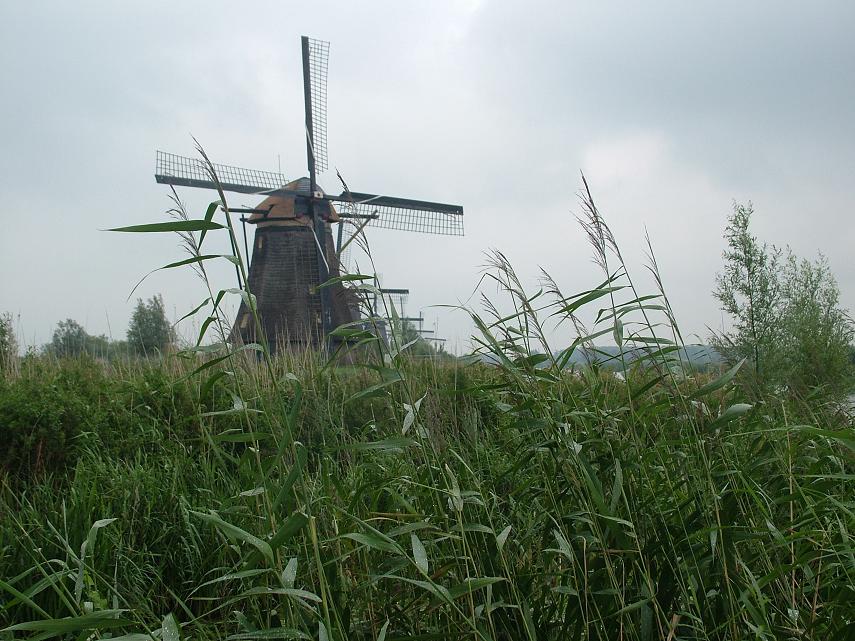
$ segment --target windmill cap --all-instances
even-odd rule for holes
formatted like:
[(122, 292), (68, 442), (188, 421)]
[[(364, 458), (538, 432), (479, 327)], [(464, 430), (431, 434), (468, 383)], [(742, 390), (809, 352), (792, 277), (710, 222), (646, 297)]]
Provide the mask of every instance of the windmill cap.
[[(256, 208), (269, 211), (268, 216), (277, 220), (258, 222), (259, 226), (311, 226), (311, 220), (306, 216), (299, 216), (295, 214), (294, 197), (276, 195), (265, 198)], [(283, 189), (296, 192), (302, 195), (310, 196), (310, 180), (305, 176), (283, 185)], [(329, 216), (325, 218), (329, 222), (338, 222), (339, 218), (335, 208), (329, 202)], [(266, 217), (262, 214), (255, 213), (250, 216), (251, 221), (260, 221)], [(324, 193), (323, 189), (317, 184), (316, 191)]]
[[(295, 191), (302, 194), (309, 195), (310, 193), (310, 181), (308, 177), (301, 177), (286, 184), (283, 188), (288, 190)], [(320, 185), (315, 185), (317, 191), (323, 194), (324, 192)]]

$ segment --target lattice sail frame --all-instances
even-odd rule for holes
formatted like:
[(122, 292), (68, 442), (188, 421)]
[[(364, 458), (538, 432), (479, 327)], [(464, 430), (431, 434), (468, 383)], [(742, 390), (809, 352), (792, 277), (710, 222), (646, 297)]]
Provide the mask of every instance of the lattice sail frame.
[(365, 227), (370, 228), (387, 229), (443, 235), (464, 236), (463, 214), (460, 214), (375, 204), (359, 202), (337, 201), (335, 205), (338, 212), (347, 216), (353, 216), (359, 219), (371, 218)]
[[(215, 184), (212, 180), (207, 166), (203, 160), (169, 153), (157, 150), (155, 178), (157, 182), (175, 185), (208, 188), (214, 188)], [(287, 181), (281, 173), (250, 169), (213, 163), (214, 170), (224, 190), (241, 193), (263, 193), (281, 188)]]
[[(357, 225), (368, 217), (367, 228), (374, 228), (457, 236), (462, 236), (464, 232), (462, 209), (438, 203), (408, 204), (420, 202), (390, 197), (355, 193), (326, 197), (346, 219), (349, 215)], [(281, 173), (244, 168), (214, 163), (214, 169), (224, 191), (247, 194), (274, 195), (294, 194), (281, 189), (288, 182)], [(155, 177), (158, 183), (213, 189), (217, 188), (204, 162), (200, 159), (157, 151)], [(398, 206), (383, 204), (383, 201), (404, 203)], [(429, 209), (432, 204), (444, 210)]]
[(329, 50), (330, 42), (308, 38), (309, 66), (309, 77), (311, 96), (311, 115), (313, 134), (312, 146), (316, 173), (322, 173), (328, 169), (327, 139), (327, 87)]
[[(403, 290), (399, 292), (389, 292), (381, 290), (383, 299), (385, 299), (386, 312), (393, 313), (399, 317), (403, 317), (405, 314), (405, 307), (409, 299), (409, 290)], [(383, 311), (381, 307), (380, 311)]]

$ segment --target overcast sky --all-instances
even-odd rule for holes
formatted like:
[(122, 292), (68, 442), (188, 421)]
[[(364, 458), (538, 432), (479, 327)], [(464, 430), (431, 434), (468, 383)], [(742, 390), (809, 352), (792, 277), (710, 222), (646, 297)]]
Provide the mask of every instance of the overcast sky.
[[(854, 208), (855, 198), (855, 2), (767, 2), (551, 2), (184, 2), (148, 0), (144, 2), (4, 2), (0, 11), (0, 198), (4, 221), (0, 238), (0, 311), (13, 312), (24, 345), (47, 342), (57, 321), (72, 317), (93, 333), (123, 338), (134, 301), (126, 298), (139, 277), (156, 266), (183, 258), (174, 236), (109, 234), (99, 229), (165, 219), (168, 191), (152, 179), (157, 148), (191, 156), (195, 135), (215, 162), (265, 169), (280, 168), (289, 179), (305, 174), (299, 35), (331, 40), (329, 79), (329, 157), (354, 190), (457, 203), (465, 206), (466, 238), (377, 231), (371, 238), (385, 286), (411, 288), (408, 315), (424, 311), (459, 350), (465, 348), (469, 329), (465, 316), (427, 307), (467, 300), (478, 280), (486, 249), (498, 248), (508, 255), (527, 284), (536, 289), (539, 266), (548, 269), (568, 293), (591, 288), (600, 278), (576, 221), (581, 170), (639, 279), (643, 280), (643, 233), (648, 229), (684, 334), (707, 336), (706, 326), (720, 327), (721, 316), (710, 293), (723, 251), (722, 231), (733, 200), (754, 202), (756, 235), (809, 257), (823, 251), (839, 281), (845, 307), (855, 308)], [(163, 294), (171, 316), (180, 317), (205, 297), (193, 273), (173, 270), (149, 277), (135, 295)], [(186, 189), (181, 195), (200, 217), (212, 194)], [(235, 279), (227, 264), (213, 272), (217, 286), (231, 287)], [(319, 180), (330, 192), (338, 189), (332, 170)], [(252, 198), (234, 196), (233, 205), (254, 205)]]

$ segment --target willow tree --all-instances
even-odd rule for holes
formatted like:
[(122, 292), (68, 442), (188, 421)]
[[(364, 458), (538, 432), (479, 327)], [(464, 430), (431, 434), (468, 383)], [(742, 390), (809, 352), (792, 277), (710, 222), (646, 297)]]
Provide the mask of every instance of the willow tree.
[(723, 271), (716, 276), (716, 284), (713, 294), (719, 300), (722, 310), (732, 318), (732, 328), (715, 335), (713, 339), (714, 346), (729, 360), (733, 361), (745, 358), (751, 365), (758, 380), (763, 379), (775, 366), (781, 330), (780, 320), (783, 308), (780, 294), (781, 286), (778, 274), (781, 252), (775, 248), (760, 243), (749, 229), (754, 206), (749, 202), (746, 206), (735, 202), (724, 235), (728, 247), (723, 254), (725, 262)]

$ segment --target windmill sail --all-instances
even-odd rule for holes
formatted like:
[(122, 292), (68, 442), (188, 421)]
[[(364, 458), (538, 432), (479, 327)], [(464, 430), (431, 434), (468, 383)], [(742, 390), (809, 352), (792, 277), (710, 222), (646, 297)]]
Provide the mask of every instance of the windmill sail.
[[(336, 196), (323, 195), (322, 199), (334, 203), (339, 214), (344, 218), (371, 219), (367, 227), (447, 235), (464, 235), (463, 208), (457, 205), (356, 192), (346, 192)], [(223, 191), (247, 194), (275, 195), (289, 197), (309, 195), (308, 190), (295, 187), (289, 188), (283, 175), (279, 173), (218, 164), (213, 164), (214, 168)], [(203, 161), (199, 159), (158, 151), (155, 176), (157, 182), (172, 185), (216, 189), (216, 184), (212, 179)]]
[[(172, 185), (216, 189), (217, 185), (213, 180), (206, 165), (201, 159), (182, 156), (157, 150), (155, 177), (157, 183)], [(213, 163), (213, 167), (223, 191), (251, 194), (263, 194), (281, 188), (286, 182), (284, 176), (277, 172), (263, 171)]]
[(303, 57), (304, 95), (306, 111), (306, 122), (310, 172), (322, 173), (328, 169), (327, 145), (327, 87), (329, 42), (313, 39), (302, 36)]
[(462, 207), (448, 204), (350, 192), (329, 199), (335, 202), (337, 210), (343, 218), (352, 217), (369, 220), (368, 227), (444, 235), (460, 236), (464, 234)]

